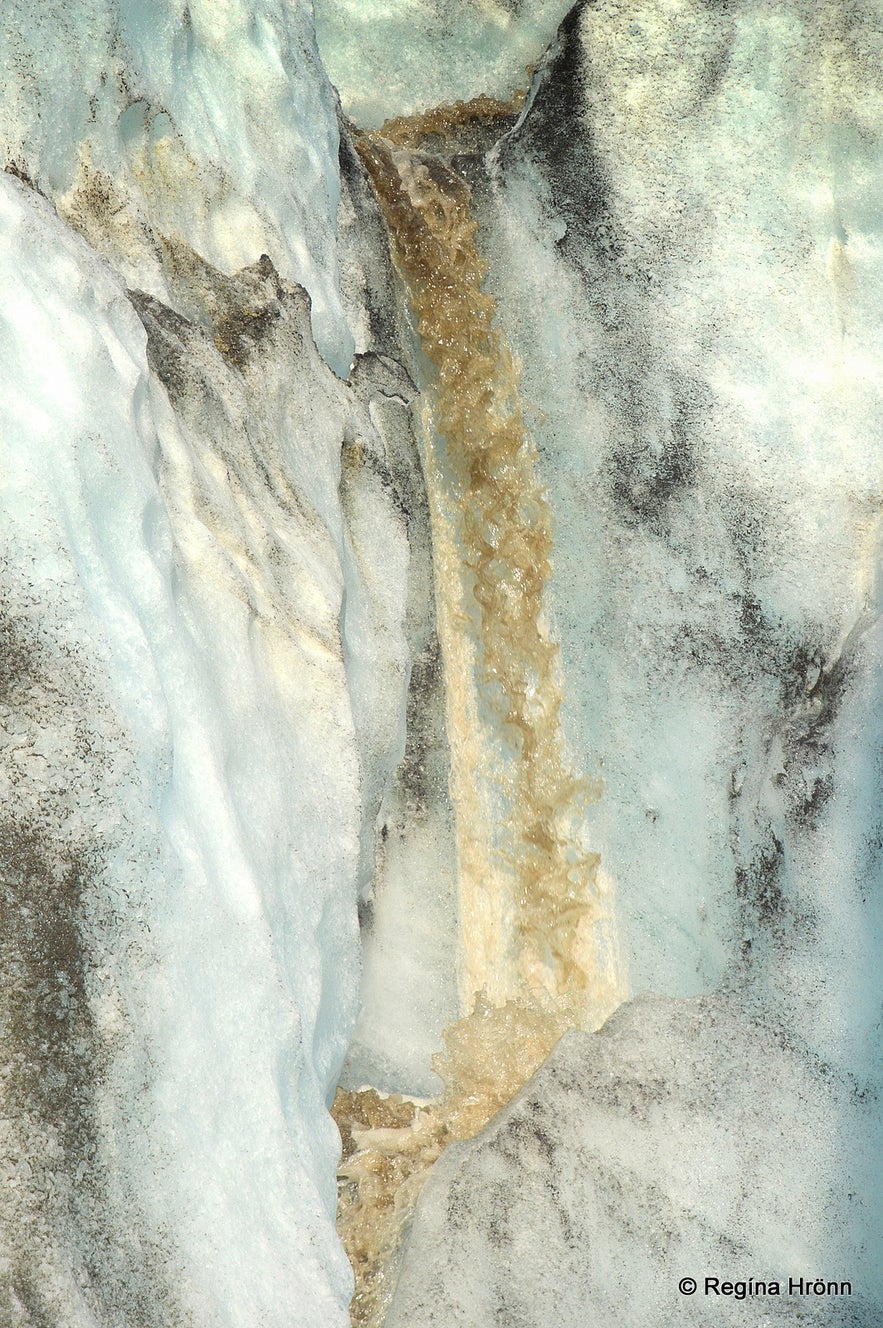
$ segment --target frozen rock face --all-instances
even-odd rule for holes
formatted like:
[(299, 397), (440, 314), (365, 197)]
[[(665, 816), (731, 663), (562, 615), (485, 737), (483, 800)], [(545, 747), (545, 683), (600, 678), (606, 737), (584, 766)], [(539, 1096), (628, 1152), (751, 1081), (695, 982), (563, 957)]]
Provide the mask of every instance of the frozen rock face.
[[(782, 1040), (776, 1030), (748, 1019), (736, 1004), (712, 998), (678, 1000), (646, 996), (622, 1008), (597, 1035), (569, 1032), (520, 1095), (474, 1141), (452, 1145), (436, 1167), (418, 1212), (387, 1328), (515, 1324), (523, 1328), (545, 1328), (551, 1317), (565, 1328), (631, 1328), (635, 1324), (817, 1325), (864, 1328), (877, 1320), (881, 1288), (876, 1253), (864, 1248), (866, 1214), (855, 1194), (869, 1136), (844, 1137), (839, 1124), (862, 1086), (831, 1073), (831, 1067)], [(682, 1294), (678, 1282), (691, 1276), (699, 1284), (694, 1296)], [(825, 1296), (808, 1289), (819, 1277), (825, 1281)]]

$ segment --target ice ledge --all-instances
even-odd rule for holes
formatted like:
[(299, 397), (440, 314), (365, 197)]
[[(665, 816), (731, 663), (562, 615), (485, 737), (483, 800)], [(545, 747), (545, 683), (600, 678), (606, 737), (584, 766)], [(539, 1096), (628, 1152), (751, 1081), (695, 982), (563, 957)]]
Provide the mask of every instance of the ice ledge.
[[(839, 1074), (768, 1024), (757, 1023), (736, 999), (716, 996), (680, 1000), (646, 994), (621, 1007), (598, 1034), (568, 1033), (517, 1098), (475, 1140), (451, 1146), (434, 1170), (421, 1199), (386, 1328), (478, 1328), (496, 1321), (545, 1328), (551, 1311), (562, 1328), (632, 1328), (639, 1323), (756, 1325), (762, 1312), (764, 1324), (868, 1325), (879, 1302), (880, 1272), (872, 1246), (880, 1177), (872, 1171), (872, 1123), (865, 1086)], [(725, 1281), (779, 1281), (781, 1294), (738, 1297), (704, 1290), (706, 1276)], [(849, 1280), (851, 1296), (788, 1295), (789, 1278)], [(680, 1279), (693, 1278), (700, 1284), (693, 1298), (679, 1290)]]

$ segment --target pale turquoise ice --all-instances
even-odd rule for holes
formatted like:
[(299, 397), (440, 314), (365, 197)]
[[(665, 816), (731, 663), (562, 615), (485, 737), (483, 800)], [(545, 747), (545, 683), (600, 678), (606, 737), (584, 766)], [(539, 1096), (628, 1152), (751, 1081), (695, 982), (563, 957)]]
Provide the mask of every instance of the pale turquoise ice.
[[(381, 476), (385, 453), (370, 410), (345, 384), (355, 344), (339, 292), (337, 83), (347, 111), (362, 124), (438, 102), (521, 87), (567, 5), (315, 3), (324, 74), (307, 3), (7, 0), (0, 15), (0, 136), (7, 159), (45, 194), (0, 176), (0, 307), (3, 605), (49, 660), (21, 716), (5, 714), (0, 750), (4, 806), (21, 825), (53, 812), (59, 843), (102, 850), (90, 924), (105, 967), (91, 977), (98, 1032), (114, 1053), (97, 1090), (109, 1209), (121, 1229), (164, 1251), (183, 1315), (202, 1328), (344, 1328), (351, 1277), (333, 1228), (337, 1135), (325, 1109), (355, 1024), (360, 960), (355, 904), (375, 826), (366, 822), (402, 749), (409, 547), (382, 480), (366, 479), (342, 513), (340, 451), (357, 443)], [(494, 293), (523, 370), (557, 531), (549, 616), (563, 648), (566, 732), (576, 763), (606, 782), (590, 826), (616, 894), (631, 982), (677, 998), (743, 982), (748, 1014), (781, 1027), (794, 1053), (838, 1074), (837, 1143), (852, 1165), (862, 1148), (879, 1056), (881, 644), (881, 119), (879, 14), (840, 30), (840, 4), (762, 6), (608, 0), (585, 8), (586, 119), (569, 136), (593, 148), (575, 184), (602, 180), (611, 230), (574, 247), (579, 224), (528, 161), (499, 173), (483, 219)], [(124, 288), (139, 287), (191, 317), (159, 256), (158, 237), (181, 241), (228, 275), (265, 254), (312, 298), (261, 366), (239, 373), (200, 331), (184, 369), (207, 390), (178, 413), (148, 362), (146, 335)], [(451, 936), (420, 938), (427, 972), (402, 971), (361, 1063), (404, 1065), (428, 1042), (407, 982), (448, 991)], [(81, 1236), (60, 1229), (39, 1251), (45, 1293), (69, 1328), (105, 1328), (70, 1255)], [(377, 988), (413, 883), (432, 889), (432, 825), (397, 858), (370, 982)], [(694, 475), (660, 516), (635, 484), (669, 448), (690, 396)], [(782, 948), (737, 894), (737, 869), (761, 875), (775, 845), (779, 907), (794, 944)], [(104, 175), (119, 206), (110, 220), (85, 214), (72, 192), (86, 167)], [(447, 896), (418, 919), (429, 931), (452, 924)], [(873, 1163), (856, 1230), (876, 1219)], [(766, 624), (759, 657), (745, 624), (754, 613)], [(758, 1150), (775, 1147), (751, 1109)], [(710, 1188), (740, 1199), (721, 1169)]]
[(495, 0), (315, 0), (316, 31), (323, 62), (349, 116), (360, 126), (377, 127), (387, 118), (485, 94), (506, 100), (530, 84), (530, 70), (538, 61), (570, 6), (567, 0), (530, 0), (516, 4)]
[[(305, 284), (313, 300), (313, 329), (321, 350), (340, 376), (348, 374), (354, 343), (340, 304), (336, 225), (339, 185), (337, 166), (338, 133), (334, 95), (317, 56), (310, 6), (302, 0), (245, 0), (139, 3), (135, 0), (50, 0), (37, 6), (22, 0), (9, 0), (0, 15), (0, 135), (6, 156), (56, 199), (74, 183), (78, 162), (84, 158), (112, 179), (133, 216), (171, 237), (180, 237), (221, 270), (230, 272), (268, 253), (282, 274)], [(131, 284), (161, 292), (155, 253), (129, 236), (129, 249), (117, 258)], [(160, 154), (167, 174), (158, 182), (143, 176), (143, 152)]]

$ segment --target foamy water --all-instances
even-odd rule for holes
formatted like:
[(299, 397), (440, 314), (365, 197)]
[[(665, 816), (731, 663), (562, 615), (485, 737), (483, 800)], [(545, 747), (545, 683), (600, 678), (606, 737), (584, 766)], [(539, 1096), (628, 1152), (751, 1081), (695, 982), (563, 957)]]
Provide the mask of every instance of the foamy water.
[(494, 320), (494, 302), (482, 287), (487, 267), (478, 249), (469, 186), (449, 164), (414, 150), (423, 133), (439, 134), (472, 118), (500, 118), (509, 108), (480, 99), (472, 106), (445, 108), (358, 138), (359, 151), (381, 203), (429, 371), (423, 416), (424, 466), (432, 516), (438, 620), (444, 658), (457, 834), (462, 1019), (446, 1033), (448, 1056), (435, 1059), (447, 1090), (436, 1103), (411, 1107), (400, 1097), (384, 1099), (373, 1093), (340, 1095), (336, 1111), (347, 1145), (342, 1176), (340, 1228), (357, 1273), (354, 1323), (379, 1325), (392, 1288), (396, 1242), (430, 1168), (448, 1142), (473, 1135), (526, 1082), (567, 1026), (597, 1027), (622, 999), (611, 891), (581, 826), (585, 803), (599, 790), (575, 770), (566, 751), (559, 720), (562, 700), (559, 654), (544, 613), (544, 592), (552, 571), (553, 532), (550, 508), (536, 473), (536, 449), (525, 423), (516, 363)]

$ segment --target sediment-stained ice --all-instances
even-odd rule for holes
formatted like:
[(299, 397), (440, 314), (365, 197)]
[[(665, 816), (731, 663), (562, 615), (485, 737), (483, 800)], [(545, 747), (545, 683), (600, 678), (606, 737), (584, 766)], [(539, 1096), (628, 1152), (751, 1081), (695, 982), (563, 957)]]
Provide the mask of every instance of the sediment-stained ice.
[(507, 102), (514, 92), (527, 89), (533, 68), (569, 7), (568, 0), (315, 0), (317, 41), (329, 76), (340, 93), (345, 111), (361, 127), (379, 127), (384, 120), (479, 96), (491, 96)]
[[(597, 1021), (626, 988), (661, 992), (629, 1003), (596, 1035), (574, 1031), (474, 1142), (451, 1145), (419, 1198), (388, 1325), (792, 1323), (871, 1328), (881, 1316), (880, 983), (881, 511), (880, 298), (881, 23), (872, 6), (598, 0), (574, 6), (533, 75), (526, 103), (443, 111), (375, 143), (417, 271), (394, 274), (378, 205), (317, 52), (310, 5), (277, 1), (9, 0), (0, 13), (0, 363), (2, 931), (0, 935), (0, 1319), (14, 1328), (265, 1328), (345, 1324), (352, 1277), (333, 1227), (339, 1138), (327, 1109), (336, 1086), (434, 1093), (433, 1053), (448, 1029), (447, 1094), (424, 1106), (352, 1095), (342, 1190), (386, 1297), (396, 1237), (437, 1154), (488, 1120), (570, 1020)], [(567, 3), (317, 3), (321, 46), (347, 111), (364, 122), (480, 93), (504, 99), (522, 86)], [(849, 1299), (709, 1298), (703, 1279), (850, 1281)], [(505, 880), (493, 929), (481, 870), (456, 879), (467, 830)], [(356, 1192), (369, 1161), (380, 1226)], [(595, 803), (578, 800), (581, 775), (600, 779)], [(579, 981), (557, 1007), (556, 970)]]
[[(122, 282), (28, 185), (2, 177), (4, 731), (3, 1131), (7, 1164), (2, 1227), (2, 1318), (10, 1324), (289, 1324), (292, 1302), (314, 1323), (344, 1323), (350, 1275), (333, 1230), (338, 1135), (325, 1109), (346, 1050), (358, 989), (356, 898), (363, 826), (363, 796), (395, 762), (402, 740), (407, 672), (408, 523), (386, 475), (386, 442), (368, 412), (383, 390), (364, 375), (360, 392), (339, 381), (312, 346), (307, 295), (281, 279), (268, 259), (227, 278), (180, 244), (176, 251), (178, 294), (201, 308), (211, 332)], [(360, 459), (349, 463), (349, 509), (371, 504), (370, 528), (340, 505), (341, 456), (358, 443)], [(398, 575), (377, 582), (379, 555)], [(369, 730), (357, 718), (374, 705)]]
[(340, 304), (336, 235), (338, 131), (334, 96), (316, 51), (310, 6), (300, 0), (229, 0), (220, 6), (208, 0), (51, 0), (36, 7), (25, 0), (10, 0), (0, 16), (0, 142), (7, 162), (51, 196), (67, 219), (112, 261), (128, 282), (174, 305), (173, 289), (163, 271), (163, 238), (183, 239), (208, 262), (229, 274), (267, 252), (282, 275), (307, 287), (313, 300), (312, 326), (319, 349), (342, 377), (349, 369), (354, 343)]
[[(392, 1307), (385, 1322), (389, 1328), (513, 1324), (542, 1328), (552, 1320), (566, 1328), (629, 1328), (633, 1325), (812, 1325), (869, 1328), (878, 1315), (881, 1288), (876, 1246), (867, 1246), (866, 1169), (869, 1115), (859, 1134), (844, 1134), (840, 1124), (859, 1088), (764, 1021), (756, 1022), (732, 1000), (708, 997), (677, 999), (646, 995), (622, 1007), (598, 1034), (568, 1033), (520, 1095), (474, 1140), (451, 1145), (424, 1190)], [(693, 1292), (680, 1290), (681, 1280), (693, 1278)], [(810, 1290), (822, 1278), (825, 1294)]]
[[(851, 1305), (763, 1304), (769, 1322), (874, 1323), (883, 1295), (873, 1256), (881, 1236), (879, 767), (881, 455), (879, 218), (859, 186), (879, 171), (883, 106), (876, 63), (880, 16), (837, 7), (667, 4), (577, 4), (537, 72), (520, 121), (487, 157), (439, 131), (389, 151), (416, 211), (422, 177), (437, 185), (436, 215), (450, 224), (460, 197), (452, 172), (469, 181), (501, 327), (523, 362), (522, 396), (538, 442), (537, 474), (547, 484), (556, 535), (546, 605), (564, 669), (564, 725), (570, 751), (604, 782), (588, 824), (617, 903), (632, 990), (651, 987), (676, 997), (722, 990), (742, 1022), (707, 1050), (682, 1111), (697, 1133), (693, 1163), (726, 1213), (717, 1234), (749, 1262), (768, 1248), (788, 1262), (845, 1262), (837, 1276), (856, 1282)], [(653, 1316), (652, 1300), (628, 1299), (668, 1239), (710, 1271), (716, 1253), (703, 1205), (653, 1214), (627, 1239), (639, 1178), (610, 1177), (567, 1136), (552, 1174), (535, 1183), (536, 1157), (480, 1143), (452, 1192), (456, 1152), (426, 1183), (390, 1322), (545, 1323), (563, 1302), (575, 1324), (591, 1314), (622, 1325)], [(676, 1091), (682, 1030), (654, 1070), (667, 1036), (648, 1005), (633, 1009), (637, 1086), (611, 1098), (611, 1130), (627, 1134), (644, 1074), (659, 1074), (662, 1094)], [(706, 1135), (713, 1109), (700, 1085), (737, 1075), (736, 1095), (759, 1092), (750, 1064), (752, 1045), (773, 1099), (766, 1112), (728, 1110), (720, 1133), (733, 1132), (730, 1160)], [(562, 1238), (545, 1271), (545, 1231), (588, 1172), (598, 1190), (592, 1227)], [(650, 1152), (638, 1151), (637, 1175), (664, 1191), (682, 1127), (663, 1129)], [(594, 1084), (547, 1109), (557, 1123), (595, 1123)], [(717, 1305), (673, 1296), (666, 1321), (712, 1322)], [(410, 264), (421, 240), (403, 200), (392, 214)], [(774, 1052), (778, 1045), (812, 1068), (799, 1085)], [(422, 282), (447, 299), (446, 252)], [(756, 1304), (721, 1311), (752, 1323)], [(441, 367), (439, 396), (458, 389)], [(733, 1161), (742, 1148), (764, 1171)], [(789, 1129), (798, 1146), (778, 1151)]]
[(828, 1056), (865, 1063), (876, 1045), (880, 911), (876, 756), (881, 736), (875, 695), (883, 669), (878, 642), (881, 473), (879, 218), (861, 190), (881, 160), (883, 98), (871, 56), (881, 42), (880, 20), (867, 10), (847, 22), (839, 6), (669, 5), (651, 1), (629, 6), (576, 5), (538, 74), (520, 125), (500, 143), (478, 197), (500, 317), (524, 364), (524, 395), (535, 407), (541, 468), (557, 523), (550, 601), (566, 675), (565, 722), (570, 741), (594, 763), (606, 789), (592, 811), (596, 849), (613, 878), (632, 986), (692, 995), (737, 970)]

